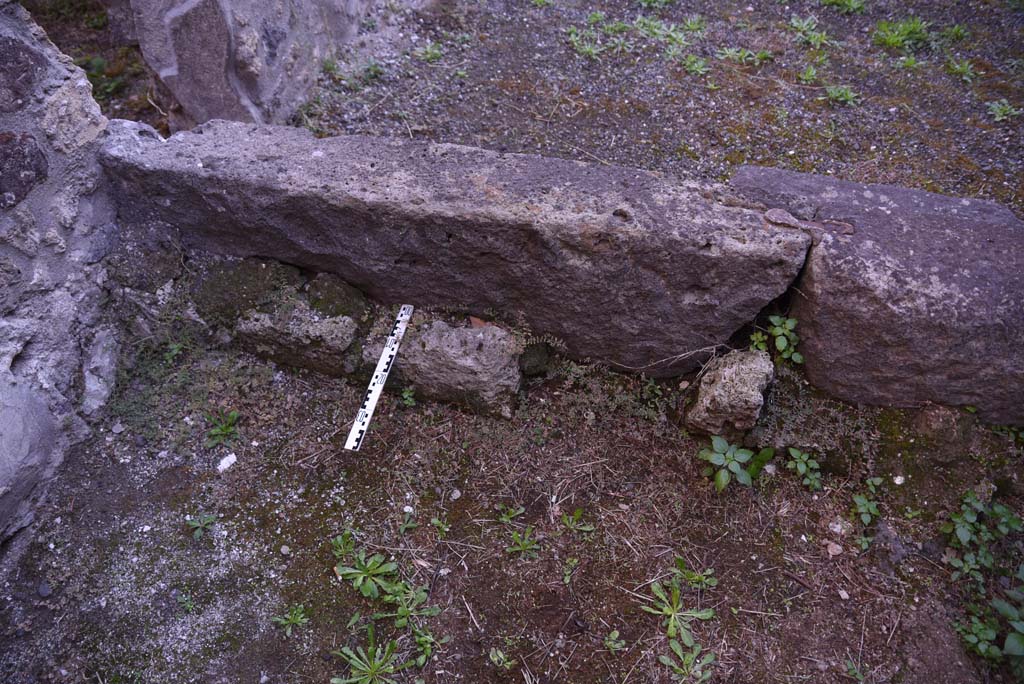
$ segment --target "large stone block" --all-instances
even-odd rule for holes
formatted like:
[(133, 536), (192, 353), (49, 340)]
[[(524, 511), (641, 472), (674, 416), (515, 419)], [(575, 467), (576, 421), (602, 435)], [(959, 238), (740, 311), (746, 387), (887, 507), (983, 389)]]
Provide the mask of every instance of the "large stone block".
[(298, 129), (216, 122), (160, 142), (127, 125), (108, 138), (101, 159), (119, 189), (121, 219), (127, 224), (161, 221), (179, 231), (188, 246), (239, 256), (272, 255), (285, 262), (336, 274), (382, 302), (461, 307), (481, 314), (491, 309), (561, 339), (572, 354), (658, 375), (678, 373), (697, 367), (701, 350), (724, 343), (768, 303), (786, 291), (802, 266), (811, 239), (801, 231), (765, 224), (761, 213), (720, 203), (706, 189), (644, 171), (523, 155), (505, 155), (473, 148), (357, 136), (319, 140)]
[[(185, 128), (213, 119), (284, 123), (301, 104), (319, 72), (322, 61), (335, 47), (354, 35), (368, 0), (196, 0), (188, 3), (175, 0), (130, 0), (133, 22), (122, 21), (125, 31), (134, 31), (145, 59), (179, 102), (186, 116), (171, 122), (174, 128)], [(110, 4), (123, 5), (125, 0)]]
[(0, 539), (4, 539), (30, 522), (32, 518), (32, 504), (37, 497), (42, 483), (51, 475), (57, 461), (53, 454), (58, 441), (58, 426), (43, 397), (23, 383), (19, 383), (6, 372), (0, 371)]
[(842, 399), (879, 405), (914, 406), (926, 402), (977, 407), (985, 419), (999, 423), (1024, 424), (1024, 249), (1024, 224), (1006, 208), (988, 201), (954, 198), (893, 186), (857, 184), (825, 177), (764, 168), (744, 167), (733, 177), (732, 188), (749, 199), (789, 211), (798, 222), (822, 226), (794, 298), (793, 315), (799, 318), (807, 374), (812, 383)]

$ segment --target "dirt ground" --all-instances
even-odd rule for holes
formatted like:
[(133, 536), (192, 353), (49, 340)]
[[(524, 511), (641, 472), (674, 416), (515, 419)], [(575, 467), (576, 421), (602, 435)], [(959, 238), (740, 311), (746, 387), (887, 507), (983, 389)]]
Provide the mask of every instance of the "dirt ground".
[[(126, 345), (130, 364), (96, 436), (70, 453), (35, 524), (0, 551), (0, 679), (6, 682), (323, 682), (352, 675), (338, 649), (366, 647), (372, 622), (379, 643), (395, 640), (398, 664), (414, 659), (427, 632), (438, 642), (426, 660), (393, 676), (403, 682), (670, 682), (669, 640), (660, 618), (640, 609), (655, 605), (652, 583), (678, 584), (684, 608), (714, 614), (691, 622), (694, 639), (715, 656), (710, 682), (956, 683), (1016, 681), (1010, 669), (969, 652), (955, 626), (970, 624), (970, 606), (1005, 592), (1024, 557), (1024, 538), (1018, 530), (990, 544), (998, 569), (975, 581), (954, 577), (952, 561), (964, 557), (941, 528), (969, 491), (1024, 512), (1024, 445), (1014, 433), (979, 424), (971, 412), (931, 407), (913, 411), (855, 407), (831, 400), (806, 385), (799, 371), (780, 361), (764, 414), (746, 445), (778, 452), (750, 489), (734, 483), (716, 494), (696, 454), (710, 441), (679, 426), (680, 409), (693, 393), (685, 378), (659, 384), (560, 359), (527, 386), (511, 421), (386, 394), (362, 452), (346, 452), (341, 445), (363, 393), (363, 384), (275, 366), (194, 327), (172, 306), (161, 322)], [(768, 164), (997, 199), (1024, 210), (1022, 116), (995, 123), (985, 103), (1004, 97), (1021, 108), (1024, 13), (1008, 2), (867, 2), (867, 12), (848, 16), (813, 2), (681, 2), (647, 10), (635, 3), (555, 3), (444, 3), (423, 15), (380, 7), (364, 24), (364, 43), (326, 64), (319, 94), (295, 121), (319, 132), (401, 135), (659, 169), (683, 176), (725, 177), (736, 163)], [(361, 551), (398, 563), (397, 575), (429, 594), (411, 629), (382, 616), (393, 605), (363, 596), (334, 572)], [(969, 37), (926, 45), (913, 52), (923, 65), (899, 67), (903, 55), (872, 45), (875, 22), (912, 15), (931, 21), (934, 32), (962, 23)], [(669, 45), (631, 30), (588, 38), (588, 16), (604, 11), (593, 27), (642, 15), (680, 24), (697, 13), (706, 21), (679, 55), (665, 56)], [(821, 463), (823, 490), (811, 493), (787, 467), (786, 446), (812, 452)], [(815, 50), (796, 43), (788, 23), (811, 14), (839, 45)], [(238, 431), (223, 444), (206, 445), (219, 412), (239, 411)], [(741, 65), (714, 56), (725, 46), (772, 51), (771, 61)], [(832, 83), (848, 85), (861, 96), (856, 106), (818, 100)], [(273, 619), (300, 604), (309, 621), (287, 634)], [(947, 59), (969, 59), (978, 75), (970, 83), (946, 72)], [(565, 32), (575, 25), (582, 48), (599, 43), (598, 60), (579, 55)], [(109, 115), (128, 116), (121, 91), (102, 102)], [(853, 496), (876, 502), (878, 512), (864, 525)], [(715, 579), (674, 576), (675, 558)], [(529, 529), (538, 546), (522, 554), (508, 549)], [(708, 74), (688, 74), (684, 55), (707, 59)], [(335, 556), (331, 540), (348, 532), (354, 547)], [(82, 16), (43, 21), (53, 36)], [(197, 540), (187, 521), (215, 515)], [(80, 45), (82, 57), (115, 48), (98, 42)], [(144, 93), (147, 77), (136, 71), (127, 93)], [(801, 84), (797, 74), (816, 64), (818, 80)]]

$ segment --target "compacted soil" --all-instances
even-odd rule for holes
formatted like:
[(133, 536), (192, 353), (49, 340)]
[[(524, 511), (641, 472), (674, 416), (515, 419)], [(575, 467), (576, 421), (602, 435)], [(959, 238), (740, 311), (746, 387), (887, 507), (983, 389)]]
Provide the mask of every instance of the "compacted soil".
[[(1002, 645), (1008, 625), (988, 604), (1021, 581), (1012, 577), (1024, 557), (1023, 537), (1011, 522), (1003, 536), (991, 502), (1024, 512), (1021, 433), (980, 424), (972, 413), (936, 407), (894, 410), (844, 405), (819, 394), (781, 359), (763, 417), (745, 446), (777, 450), (751, 488), (734, 482), (717, 494), (697, 455), (710, 439), (684, 431), (678, 415), (692, 396), (693, 378), (656, 383), (559, 358), (527, 385), (511, 420), (485, 417), (397, 392), (385, 395), (360, 453), (341, 448), (364, 391), (361, 384), (282, 367), (238, 351), (223, 335), (194, 326), (181, 301), (127, 342), (120, 386), (94, 436), (70, 453), (35, 523), (0, 551), (0, 680), (13, 682), (320, 682), (355, 676), (341, 649), (367, 649), (374, 638), (398, 682), (698, 682), (673, 652), (664, 619), (650, 612), (678, 586), (680, 612), (713, 682), (1014, 682), (1009, 662), (982, 658), (963, 638), (994, 630), (988, 641)], [(658, 169), (689, 177), (724, 178), (736, 164), (758, 163), (995, 199), (1024, 210), (1021, 116), (995, 121), (989, 102), (1021, 108), (1024, 13), (1011, 2), (866, 2), (864, 12), (847, 14), (814, 2), (538, 3), (444, 3), (419, 13), (381, 6), (364, 23), (361, 39), (324, 64), (319, 91), (294, 121), (320, 134), (363, 133), (405, 136)], [(425, 588), (407, 620), (395, 619), (398, 604), (363, 594), (335, 571), (378, 554), (388, 582)], [(925, 37), (901, 50), (874, 44), (875, 24), (912, 16), (928, 21)], [(115, 48), (72, 44), (84, 15), (69, 11), (39, 16), (63, 49), (82, 58)], [(966, 499), (986, 508), (965, 550), (943, 526)], [(109, 116), (156, 116), (152, 107), (131, 111), (123, 98), (148, 92), (142, 71), (102, 102)], [(790, 468), (787, 446), (811, 453), (820, 462), (822, 489), (812, 492)], [(956, 575), (984, 527), (994, 567)], [(799, 42), (792, 16), (816, 17), (820, 48)], [(848, 86), (853, 100), (834, 90), (831, 102), (825, 85)], [(300, 613), (289, 634), (278, 620)], [(949, 71), (967, 60), (970, 78)], [(172, 292), (190, 292), (187, 275)], [(102, 20), (88, 28), (102, 40)]]

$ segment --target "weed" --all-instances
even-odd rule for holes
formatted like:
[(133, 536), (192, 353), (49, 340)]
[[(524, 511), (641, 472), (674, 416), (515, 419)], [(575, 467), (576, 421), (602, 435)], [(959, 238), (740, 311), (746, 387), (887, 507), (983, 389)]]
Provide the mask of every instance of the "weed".
[(164, 352), (163, 359), (165, 364), (172, 365), (179, 355), (184, 351), (185, 347), (184, 343), (171, 342), (168, 343), (166, 351)]
[(576, 508), (571, 516), (563, 512), (561, 518), (562, 522), (570, 531), (580, 533), (586, 533), (593, 532), (595, 528), (592, 524), (586, 523), (582, 518), (583, 512), (581, 508)]
[(412, 630), (414, 640), (418, 653), (415, 659), (416, 666), (422, 668), (432, 656), (437, 647), (449, 642), (452, 637), (446, 636), (440, 639), (436, 638), (429, 629), (413, 626)]
[(603, 643), (606, 649), (612, 653), (616, 653), (626, 648), (626, 642), (622, 639), (620, 639), (620, 634), (618, 630), (613, 630), (604, 638)]
[[(750, 335), (750, 350), (752, 351), (756, 350), (767, 351), (768, 338), (762, 331), (756, 331)], [(815, 69), (812, 67), (808, 67), (808, 69)]]
[(821, 0), (821, 4), (826, 7), (832, 7), (843, 14), (862, 13), (866, 8), (865, 0)]
[(186, 517), (186, 524), (190, 530), (194, 540), (199, 540), (210, 528), (216, 520), (216, 516), (212, 514), (204, 514), (200, 515)]
[(851, 659), (847, 659), (845, 662), (847, 672), (847, 676), (858, 682), (864, 682), (865, 678), (858, 665)]
[(738, 48), (730, 47), (721, 49), (716, 52), (716, 58), (725, 61), (732, 61), (739, 64), (751, 64), (758, 66), (773, 59), (773, 54), (769, 51), (764, 50), (755, 52), (745, 48)]
[(955, 569), (951, 577), (955, 581), (965, 578), (976, 580), (979, 590), (983, 590), (984, 577), (981, 573), (981, 567), (978, 561), (976, 554), (972, 552), (967, 552), (960, 558), (952, 558), (947, 562)]
[(903, 69), (910, 70), (915, 70), (923, 66), (925, 62), (916, 58), (912, 55), (908, 55), (901, 58), (898, 63), (898, 66)]
[(860, 95), (854, 91), (849, 86), (841, 85), (843, 86), (830, 85), (825, 87), (826, 93), (825, 97), (820, 99), (825, 99), (832, 104), (838, 104), (848, 106), (854, 106), (859, 103)]
[[(1019, 681), (1024, 681), (1024, 626), (1024, 585), (1019, 585), (1014, 589), (1006, 590), (1005, 594), (1013, 603), (1000, 598), (992, 599), (991, 606), (1008, 621), (1009, 629), (1002, 648), (1002, 653), (1010, 658), (1011, 667), (1015, 672)], [(1016, 577), (1020, 582), (1024, 582), (1024, 563), (1017, 568)]]
[(288, 611), (284, 616), (275, 616), (271, 618), (273, 622), (284, 629), (286, 637), (290, 637), (294, 628), (300, 627), (305, 625), (310, 621), (306, 615), (302, 604), (291, 605)]
[(450, 530), (450, 524), (444, 519), (433, 517), (430, 522), (437, 530), (440, 539), (444, 539), (446, 535)]
[(940, 32), (940, 37), (947, 42), (952, 43), (956, 43), (965, 41), (971, 36), (968, 28), (960, 24), (954, 24), (954, 25), (947, 27)]
[(879, 510), (875, 501), (862, 494), (855, 494), (853, 497), (855, 512), (865, 526), (869, 526), (880, 514)]
[(565, 563), (563, 564), (562, 577), (563, 584), (569, 585), (573, 575), (578, 568), (580, 563), (579, 559), (574, 557), (566, 559)]
[(968, 609), (973, 613), (967, 623), (957, 622), (954, 627), (966, 644), (969, 651), (973, 652), (987, 660), (998, 661), (1002, 659), (1002, 650), (995, 643), (998, 636), (998, 623), (989, 610), (974, 606)]
[(710, 70), (707, 59), (696, 56), (692, 54), (687, 54), (683, 59), (682, 64), (686, 72), (692, 75), (702, 76), (707, 74)]
[(628, 24), (619, 20), (615, 21), (606, 23), (602, 25), (601, 30), (609, 36), (620, 35), (630, 32), (631, 26)]
[(713, 472), (717, 466), (718, 468), (714, 475), (714, 483), (717, 491), (721, 492), (727, 487), (733, 476), (742, 484), (748, 486), (753, 483), (750, 475), (743, 465), (749, 461), (754, 454), (750, 451), (731, 444), (721, 436), (713, 436), (712, 441), (712, 447), (703, 449), (699, 452), (698, 457), (712, 464), (707, 470)]
[(795, 331), (798, 324), (797, 319), (774, 315), (769, 317), (770, 326), (767, 333), (773, 338), (775, 348), (780, 354), (782, 358), (801, 365), (804, 361), (803, 355), (795, 350), (799, 342), (799, 337)]
[(359, 645), (355, 651), (344, 646), (338, 651), (331, 652), (342, 658), (350, 667), (350, 678), (331, 678), (331, 684), (394, 684), (393, 676), (413, 665), (413, 661), (400, 663), (396, 655), (398, 641), (392, 640), (383, 645), (376, 644), (373, 624), (367, 628), (368, 636), (367, 646), (365, 650)]
[(970, 83), (977, 78), (978, 74), (974, 69), (973, 65), (970, 60), (966, 59), (958, 60), (954, 58), (950, 58), (947, 62), (946, 67), (947, 72), (958, 77), (965, 82)]
[(666, 42), (675, 47), (682, 48), (688, 46), (689, 42), (685, 30), (675, 24), (671, 24), (666, 27), (662, 34), (661, 39)]
[(746, 469), (752, 479), (757, 479), (764, 468), (774, 457), (775, 453), (774, 448), (768, 447), (761, 449), (758, 453), (754, 455)]
[(693, 33), (703, 33), (706, 29), (706, 21), (701, 15), (692, 15), (683, 20), (682, 26), (683, 30)]
[(537, 8), (544, 8), (549, 6), (552, 4), (552, 0), (531, 0), (532, 5)]
[(875, 44), (885, 48), (909, 51), (916, 49), (925, 45), (929, 41), (928, 24), (915, 16), (898, 22), (884, 21), (878, 22), (873, 33), (873, 40)]
[(396, 628), (405, 628), (410, 624), (410, 620), (415, 617), (433, 617), (440, 613), (440, 608), (434, 606), (422, 607), (428, 597), (428, 587), (410, 585), (405, 582), (401, 581), (389, 584), (384, 587), (383, 602), (395, 605), (393, 612), (377, 613), (372, 616), (373, 620), (394, 617)]
[(586, 20), (586, 23), (591, 26), (595, 26), (604, 22), (607, 16), (602, 12), (598, 11), (594, 11), (589, 14)]
[(515, 665), (515, 661), (508, 656), (500, 649), (492, 647), (489, 652), (489, 659), (495, 666), (506, 670), (510, 670)]
[(828, 45), (833, 43), (826, 32), (816, 30), (817, 26), (817, 20), (813, 15), (803, 19), (795, 15), (791, 19), (790, 24), (790, 28), (796, 32), (796, 39), (798, 43), (809, 46), (816, 49), (820, 49)]
[(686, 610), (683, 606), (680, 594), (680, 587), (676, 581), (670, 582), (667, 593), (661, 582), (656, 581), (651, 584), (652, 600), (653, 606), (645, 605), (641, 606), (642, 610), (663, 618), (663, 625), (669, 638), (680, 636), (685, 640), (692, 637), (689, 626), (693, 620), (711, 620), (714, 616), (714, 609), (694, 610)]
[(662, 9), (668, 6), (674, 2), (674, 0), (638, 0), (639, 4), (646, 9)]
[(434, 63), (440, 60), (443, 56), (443, 50), (441, 45), (432, 41), (415, 50), (413, 54), (418, 59), (427, 63)]
[(675, 639), (669, 639), (669, 647), (675, 659), (668, 655), (660, 654), (657, 661), (670, 668), (676, 682), (695, 683), (707, 682), (712, 677), (712, 670), (708, 668), (715, 660), (715, 654), (709, 651), (701, 657), (702, 646), (696, 643), (691, 635), (687, 632), (681, 635), (685, 648)]
[(205, 447), (210, 448), (215, 447), (222, 444), (226, 445), (232, 440), (238, 437), (237, 424), (241, 415), (236, 409), (226, 413), (222, 410), (218, 409), (215, 413), (206, 415), (207, 420), (213, 425), (207, 433), (205, 443)]
[(401, 401), (404, 406), (410, 408), (416, 406), (415, 391), (414, 387), (406, 387), (401, 392)]
[(322, 60), (321, 69), (323, 73), (333, 78), (338, 76), (339, 72), (339, 66), (337, 61), (331, 57), (327, 57)]
[(502, 524), (511, 524), (515, 518), (521, 515), (525, 512), (525, 508), (521, 506), (514, 507), (509, 507), (504, 504), (498, 504), (496, 509), (500, 512), (498, 519)]
[(334, 569), (337, 576), (342, 579), (350, 581), (355, 589), (359, 590), (364, 597), (371, 598), (378, 598), (382, 590), (386, 593), (391, 585), (398, 566), (396, 562), (386, 562), (384, 556), (376, 553), (367, 560), (364, 550), (360, 550), (354, 557), (352, 566), (344, 566), (339, 563)]
[(650, 39), (660, 40), (665, 30), (665, 26), (662, 21), (640, 15), (634, 21), (633, 28), (643, 36)]
[(195, 605), (191, 594), (182, 592), (177, 595), (176, 600), (179, 606), (184, 612), (189, 614), (193, 612), (195, 608)]
[(606, 48), (600, 44), (597, 33), (591, 29), (586, 29), (582, 31), (575, 27), (570, 27), (567, 31), (569, 41), (575, 52), (579, 55), (588, 59), (597, 60)]
[(623, 36), (617, 36), (610, 41), (607, 48), (614, 54), (618, 55), (631, 53), (635, 49), (635, 45)]
[(677, 578), (685, 582), (690, 588), (697, 589), (709, 589), (717, 586), (718, 580), (714, 576), (715, 572), (713, 568), (707, 568), (702, 571), (690, 569), (684, 559), (677, 556), (675, 559), (675, 567), (672, 571)]
[(786, 464), (787, 469), (795, 470), (798, 476), (802, 477), (802, 484), (811, 491), (818, 491), (822, 489), (822, 485), (819, 464), (809, 453), (790, 447), (788, 450), (791, 458)]
[(511, 535), (511, 545), (505, 548), (507, 554), (518, 553), (523, 558), (534, 559), (538, 557), (539, 544), (531, 536), (534, 529), (532, 526), (527, 526), (522, 535), (517, 531), (513, 531)]
[(403, 522), (399, 526), (399, 533), (404, 536), (407, 532), (415, 529), (419, 527), (419, 525), (414, 519), (411, 513), (405, 512)]
[(335, 537), (330, 540), (332, 553), (336, 560), (340, 560), (349, 556), (354, 550), (355, 538), (352, 530), (345, 530), (342, 534)]
[(1011, 105), (1007, 99), (1004, 98), (1000, 100), (989, 102), (986, 105), (990, 114), (996, 122), (1002, 122), (1014, 117), (1020, 116), (1024, 111)]
[(384, 75), (385, 71), (384, 67), (379, 63), (372, 59), (367, 62), (363, 70), (362, 77), (365, 84), (378, 79)]
[(972, 492), (968, 492), (962, 500), (959, 512), (951, 514), (949, 520), (940, 527), (941, 531), (949, 536), (949, 542), (951, 546), (965, 550), (974, 550), (978, 565), (987, 569), (994, 569), (995, 561), (988, 545), (998, 539), (1002, 539), (1012, 532), (1020, 532), (1024, 526), (1020, 517), (1005, 505), (998, 503), (985, 504)]

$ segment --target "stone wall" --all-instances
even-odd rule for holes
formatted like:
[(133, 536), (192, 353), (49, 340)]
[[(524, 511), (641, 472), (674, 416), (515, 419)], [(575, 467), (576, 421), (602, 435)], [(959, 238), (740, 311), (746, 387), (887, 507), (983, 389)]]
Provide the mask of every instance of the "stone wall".
[(172, 109), (171, 130), (185, 129), (212, 119), (285, 123), (304, 100), (321, 69), (322, 61), (355, 34), (369, 0), (154, 0), (104, 0), (115, 27), (115, 33), (138, 42), (146, 62), (176, 98), (182, 110)]
[(114, 210), (102, 188), (104, 182), (94, 156), (107, 122), (91, 97), (91, 87), (84, 73), (54, 47), (18, 4), (0, 0), (0, 541), (31, 521), (33, 503), (42, 495), (45, 481), (58, 465), (68, 444), (88, 432), (84, 418), (101, 408), (112, 386), (118, 344), (115, 330), (102, 324), (105, 272), (99, 263), (114, 233)]

